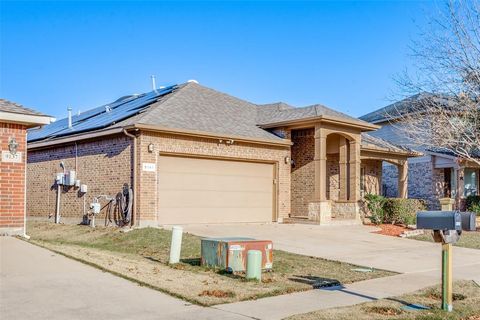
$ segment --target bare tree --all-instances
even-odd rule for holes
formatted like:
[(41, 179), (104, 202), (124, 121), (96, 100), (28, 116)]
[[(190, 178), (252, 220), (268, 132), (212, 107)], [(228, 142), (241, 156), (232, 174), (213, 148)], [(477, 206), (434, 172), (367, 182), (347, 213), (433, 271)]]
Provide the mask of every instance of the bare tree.
[(431, 20), (427, 28), (421, 33), (420, 40), (414, 42), (411, 48), (415, 66), (417, 71), (414, 75), (406, 72), (396, 80), (404, 94), (410, 95), (421, 92), (404, 101), (409, 106), (405, 109), (395, 107), (388, 111), (388, 115), (394, 127), (411, 142), (411, 146), (420, 146), (426, 149), (435, 150), (440, 150), (473, 162), (480, 165), (480, 0), (460, 0), (447, 2)]

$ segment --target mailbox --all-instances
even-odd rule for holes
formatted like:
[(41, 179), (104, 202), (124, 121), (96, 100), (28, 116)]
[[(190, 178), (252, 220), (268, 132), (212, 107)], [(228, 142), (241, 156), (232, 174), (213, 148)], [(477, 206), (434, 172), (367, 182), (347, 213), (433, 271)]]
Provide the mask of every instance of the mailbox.
[(457, 211), (423, 211), (417, 213), (417, 229), (442, 230), (453, 230), (462, 231), (462, 221), (461, 214)]
[(462, 230), (467, 231), (476, 231), (476, 214), (472, 212), (462, 212), (461, 215)]

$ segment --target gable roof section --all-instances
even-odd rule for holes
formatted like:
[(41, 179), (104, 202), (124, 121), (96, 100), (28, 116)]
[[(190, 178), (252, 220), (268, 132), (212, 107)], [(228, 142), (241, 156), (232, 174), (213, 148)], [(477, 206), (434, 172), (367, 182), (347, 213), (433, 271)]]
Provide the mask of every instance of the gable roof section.
[(420, 153), (406, 147), (397, 145), (383, 139), (370, 135), (366, 133), (362, 133), (361, 142), (361, 147), (365, 149), (375, 149), (389, 152), (398, 153), (404, 153), (409, 155), (416, 156), (420, 155)]
[(17, 103), (4, 99), (0, 99), (0, 120), (5, 122), (16, 123), (20, 123), (25, 125), (29, 127), (47, 124), (51, 123), (54, 119), (54, 118), (29, 108), (27, 108)]
[(27, 108), (17, 103), (4, 99), (0, 99), (0, 112), (16, 113), (21, 114), (28, 115), (30, 115), (47, 116), (39, 112), (29, 108)]
[(410, 113), (420, 111), (422, 102), (434, 103), (439, 106), (451, 107), (451, 99), (444, 95), (438, 95), (427, 92), (423, 92), (411, 96), (391, 104), (362, 116), (359, 119), (375, 124), (382, 123), (395, 119), (402, 115), (406, 115)]
[(256, 126), (257, 109), (257, 105), (197, 84), (192, 82), (184, 85), (164, 101), (153, 104), (151, 108), (146, 112), (118, 124), (123, 126), (137, 124), (156, 126), (167, 128), (209, 133), (222, 134), (230, 136), (236, 136), (283, 141), (282, 139), (275, 135)]
[(343, 122), (350, 123), (363, 127), (371, 129), (375, 129), (377, 127), (369, 123), (341, 112), (334, 110), (323, 105), (319, 104), (298, 108), (290, 108), (277, 104), (277, 108), (273, 108), (272, 105), (262, 106), (258, 106), (258, 115), (257, 119), (258, 123), (261, 127), (268, 128), (274, 127), (283, 124), (287, 124), (301, 121), (318, 119), (322, 118), (328, 120), (338, 120)]

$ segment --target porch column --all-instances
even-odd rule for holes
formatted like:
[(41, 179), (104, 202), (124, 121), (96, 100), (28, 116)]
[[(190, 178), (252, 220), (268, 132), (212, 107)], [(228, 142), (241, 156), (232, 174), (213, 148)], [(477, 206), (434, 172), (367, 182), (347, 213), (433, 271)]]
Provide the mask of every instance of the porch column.
[(350, 147), (349, 171), (349, 183), (350, 181), (349, 187), (350, 191), (349, 200), (356, 201), (360, 200), (360, 167), (361, 163), (360, 154), (360, 138), (358, 138), (358, 141), (350, 141), (349, 147)]
[(339, 200), (344, 201), (348, 200), (348, 185), (347, 174), (348, 154), (348, 150), (347, 139), (341, 136), (339, 146), (339, 186), (340, 190), (339, 195)]
[(404, 160), (397, 165), (398, 171), (398, 197), (401, 198), (407, 198), (408, 194), (408, 161)]
[(315, 125), (315, 153), (314, 157), (315, 171), (315, 190), (314, 195), (315, 201), (327, 201), (326, 192), (326, 179), (327, 175), (326, 156), (326, 136), (324, 131), (319, 125)]

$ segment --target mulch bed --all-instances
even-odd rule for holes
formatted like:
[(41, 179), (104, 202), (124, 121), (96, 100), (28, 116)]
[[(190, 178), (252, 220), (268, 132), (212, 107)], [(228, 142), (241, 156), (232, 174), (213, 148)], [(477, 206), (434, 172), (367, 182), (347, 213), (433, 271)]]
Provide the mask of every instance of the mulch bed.
[(404, 231), (409, 230), (408, 228), (401, 226), (389, 224), (381, 224), (379, 225), (375, 225), (375, 227), (377, 227), (381, 229), (382, 230), (371, 232), (374, 233), (380, 234), (384, 235), (393, 236), (399, 237)]

